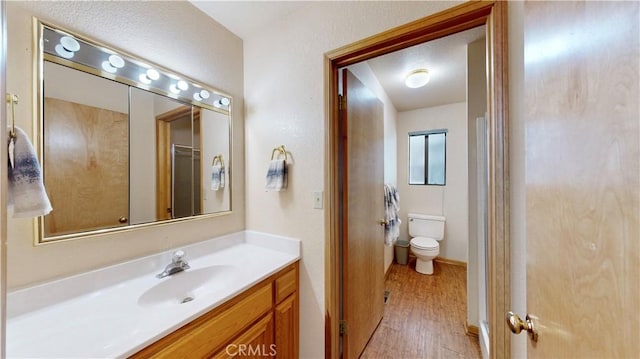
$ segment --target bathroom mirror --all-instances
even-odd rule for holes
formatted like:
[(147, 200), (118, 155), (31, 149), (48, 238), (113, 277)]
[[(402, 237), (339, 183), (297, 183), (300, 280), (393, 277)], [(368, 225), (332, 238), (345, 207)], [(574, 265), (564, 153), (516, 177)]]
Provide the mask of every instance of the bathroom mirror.
[(115, 49), (35, 19), (36, 69), (38, 147), (46, 189), (54, 211), (38, 219), (38, 243), (42, 243), (197, 217), (231, 213), (230, 167), (231, 161), (231, 97), (213, 88)]

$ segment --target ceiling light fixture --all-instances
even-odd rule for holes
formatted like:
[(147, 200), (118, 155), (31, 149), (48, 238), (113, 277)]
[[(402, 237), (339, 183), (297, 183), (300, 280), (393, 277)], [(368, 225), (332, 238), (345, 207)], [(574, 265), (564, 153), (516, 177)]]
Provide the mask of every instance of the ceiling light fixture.
[(417, 88), (421, 87), (425, 85), (429, 82), (430, 77), (429, 72), (425, 69), (418, 69), (409, 73), (406, 77), (405, 81), (405, 85), (410, 88)]

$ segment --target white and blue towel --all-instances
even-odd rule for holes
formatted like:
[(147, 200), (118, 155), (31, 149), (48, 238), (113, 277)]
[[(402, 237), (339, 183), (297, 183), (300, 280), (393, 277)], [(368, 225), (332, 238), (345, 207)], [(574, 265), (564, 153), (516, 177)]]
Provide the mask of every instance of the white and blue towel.
[(219, 164), (217, 164), (212, 166), (211, 173), (211, 190), (216, 191), (217, 191), (225, 187), (225, 167)]
[(287, 165), (285, 159), (277, 159), (275, 160), (271, 160), (269, 166), (266, 177), (266, 182), (265, 191), (281, 191), (287, 189)]
[(398, 239), (399, 235), (401, 221), (399, 217), (399, 194), (395, 186), (389, 184), (385, 184), (384, 187), (385, 213), (385, 221), (387, 222), (385, 226), (385, 244), (392, 245)]
[(16, 138), (9, 138), (9, 156), (10, 160), (8, 164), (8, 213), (15, 218), (32, 217), (47, 215), (52, 209), (50, 202), (43, 184), (42, 172), (34, 149), (28, 137), (21, 128), (15, 127)]

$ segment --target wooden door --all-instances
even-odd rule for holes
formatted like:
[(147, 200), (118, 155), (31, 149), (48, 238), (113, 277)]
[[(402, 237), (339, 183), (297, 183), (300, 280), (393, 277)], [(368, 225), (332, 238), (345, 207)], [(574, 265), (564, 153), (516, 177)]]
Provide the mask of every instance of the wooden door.
[(128, 225), (129, 207), (129, 153), (128, 114), (108, 110), (52, 98), (45, 98), (44, 113), (45, 123), (44, 182), (54, 210), (44, 218), (45, 236), (60, 235), (82, 231)]
[(384, 280), (383, 255), (384, 231), (379, 221), (384, 218), (383, 167), (383, 105), (349, 70), (343, 70), (343, 116), (344, 170), (343, 207), (344, 212), (343, 237), (343, 318), (346, 322), (346, 333), (343, 337), (343, 353), (346, 358), (358, 358), (382, 318), (384, 302)]
[(528, 2), (525, 6), (525, 58), (526, 158), (525, 162), (527, 265), (527, 306), (539, 335), (537, 343), (529, 340), (527, 352), (528, 358), (631, 358), (640, 355), (640, 280), (639, 221), (640, 213), (639, 68), (639, 2), (591, 2)]

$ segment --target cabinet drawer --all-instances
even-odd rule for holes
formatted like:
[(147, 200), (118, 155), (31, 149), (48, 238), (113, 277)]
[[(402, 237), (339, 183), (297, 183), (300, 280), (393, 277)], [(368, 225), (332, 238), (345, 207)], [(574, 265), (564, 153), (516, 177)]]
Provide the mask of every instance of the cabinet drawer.
[(169, 346), (160, 353), (157, 357), (175, 358), (180, 357), (204, 357), (209, 355), (239, 333), (239, 332), (272, 308), (272, 294), (271, 283), (263, 286), (259, 289), (226, 310), (195, 328), (187, 335), (179, 337)]
[(297, 268), (294, 267), (289, 271), (278, 277), (275, 281), (275, 291), (276, 303), (279, 303), (296, 290), (297, 276)]

